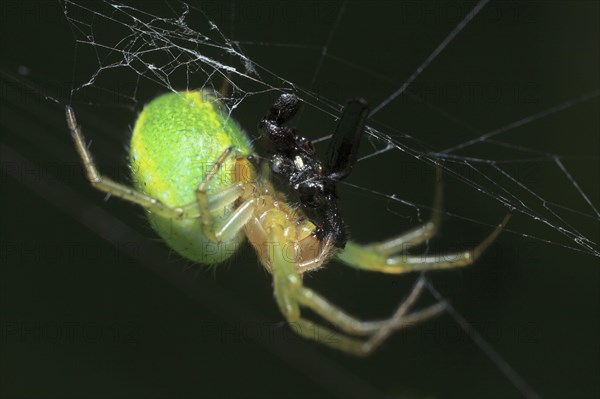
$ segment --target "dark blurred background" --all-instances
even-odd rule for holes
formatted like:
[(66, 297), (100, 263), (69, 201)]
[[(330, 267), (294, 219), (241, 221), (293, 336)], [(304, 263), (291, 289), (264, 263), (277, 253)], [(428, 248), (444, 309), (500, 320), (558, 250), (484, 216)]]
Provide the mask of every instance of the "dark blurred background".
[[(434, 287), (503, 359), (491, 358), (449, 314), (396, 335), (368, 359), (356, 359), (296, 337), (286, 326), (273, 300), (270, 278), (247, 247), (225, 264), (211, 269), (191, 264), (170, 251), (147, 226), (142, 210), (92, 190), (86, 181), (65, 124), (64, 105), (72, 104), (103, 173), (127, 182), (126, 148), (131, 126), (144, 103), (167, 89), (125, 68), (104, 69), (89, 88), (70, 93), (94, 76), (99, 64), (107, 65), (119, 59), (102, 48), (78, 42), (91, 32), (96, 43), (116, 43), (129, 32), (116, 22), (94, 15), (93, 10), (118, 18), (119, 10), (106, 4), (83, 3), (91, 12), (67, 3), (69, 16), (82, 24), (68, 24), (62, 2), (4, 1), (0, 6), (0, 132), (2, 220), (0, 230), (0, 397), (523, 397), (524, 383), (543, 397), (597, 397), (599, 393), (599, 258), (583, 249), (568, 231), (599, 241), (598, 217), (550, 155), (556, 154), (591, 202), (598, 208), (598, 42), (598, 2), (490, 2), (403, 94), (369, 122), (408, 150), (395, 149), (361, 161), (340, 191), (342, 210), (356, 240), (366, 242), (390, 236), (426, 220), (433, 190), (433, 167), (410, 154), (443, 150), (591, 92), (591, 98), (534, 122), (510, 129), (491, 140), (454, 153), (459, 156), (500, 161), (496, 166), (524, 185), (520, 186), (489, 164), (446, 161), (444, 223), (440, 235), (419, 251), (437, 252), (473, 246), (508, 212), (497, 198), (501, 195), (519, 206), (506, 232), (474, 267), (427, 274)], [(206, 21), (210, 20), (258, 66), (259, 79), (272, 87), (290, 88), (267, 71), (319, 96), (301, 95), (308, 102), (296, 124), (311, 139), (327, 136), (335, 126), (333, 105), (360, 94), (376, 105), (397, 89), (472, 8), (475, 2), (189, 2), (188, 26), (213, 38), (220, 36)], [(334, 262), (305, 279), (306, 284), (361, 318), (386, 318), (409, 290), (417, 275), (391, 276), (355, 271)], [(246, 97), (232, 114), (252, 134), (277, 92), (271, 91)], [(185, 10), (179, 2), (126, 3), (156, 16), (177, 17)], [(169, 75), (172, 89), (202, 86), (208, 77), (200, 70), (188, 80), (183, 68)], [(243, 70), (242, 65), (222, 49), (199, 45), (198, 51)], [(386, 144), (371, 137), (362, 144), (361, 157), (383, 149)], [(257, 92), (266, 88), (234, 75), (242, 90)], [(214, 75), (208, 83), (220, 85), (221, 77)], [(394, 198), (416, 204), (408, 207)]]

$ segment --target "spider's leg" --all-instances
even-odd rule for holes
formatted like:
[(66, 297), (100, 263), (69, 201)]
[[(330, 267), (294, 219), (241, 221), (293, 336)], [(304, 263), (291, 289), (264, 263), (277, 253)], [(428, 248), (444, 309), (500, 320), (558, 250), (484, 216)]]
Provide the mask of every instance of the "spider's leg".
[(227, 241), (235, 237), (248, 221), (251, 217), (257, 202), (257, 198), (249, 198), (236, 208), (228, 217), (225, 221), (217, 225), (212, 222), (212, 217), (210, 215), (211, 221), (210, 225), (203, 224), (203, 232), (209, 240), (215, 243), (218, 243), (222, 241)]
[(374, 252), (386, 257), (406, 250), (422, 243), (434, 236), (438, 232), (441, 222), (441, 218), (443, 202), (443, 195), (442, 170), (439, 164), (436, 167), (436, 173), (434, 199), (432, 209), (432, 214), (429, 221), (400, 235), (381, 242), (369, 244), (367, 247)]
[[(313, 270), (320, 268), (326, 261), (334, 245), (334, 241), (331, 236), (322, 241), (321, 240), (319, 247), (315, 250), (309, 252), (315, 256), (307, 256), (308, 260), (300, 262), (296, 264), (297, 271), (301, 274)], [(299, 244), (303, 242), (303, 240), (299, 240)]]
[(234, 236), (240, 231), (251, 216), (256, 202), (256, 198), (252, 197), (244, 201), (241, 205), (237, 207), (229, 217), (218, 226), (215, 226), (215, 221), (213, 216), (213, 212), (229, 205), (238, 200), (243, 193), (245, 188), (252, 188), (253, 186), (243, 182), (238, 182), (228, 187), (209, 194), (207, 192), (209, 184), (216, 175), (225, 162), (233, 153), (233, 147), (229, 147), (221, 154), (209, 172), (204, 178), (198, 187), (196, 192), (197, 204), (196, 204), (201, 220), (203, 232), (208, 239), (214, 242), (220, 242), (228, 239)]
[(231, 79), (231, 72), (227, 72), (224, 76), (223, 74), (223, 80), (220, 88), (219, 91), (221, 98), (225, 98), (229, 95), (232, 82)]
[(366, 336), (386, 330), (392, 331), (418, 323), (434, 316), (445, 309), (443, 304), (437, 304), (419, 311), (408, 313), (422, 292), (425, 280), (421, 279), (416, 284), (408, 298), (398, 307), (393, 316), (388, 319), (373, 321), (361, 321), (348, 314), (309, 288), (301, 287), (296, 296), (299, 304), (310, 309), (346, 333), (351, 335)]
[[(275, 298), (281, 310), (295, 332), (304, 337), (352, 354), (362, 356), (369, 354), (377, 347), (394, 331), (405, 328), (435, 316), (444, 310), (444, 304), (437, 304), (420, 311), (409, 313), (410, 309), (423, 290), (424, 280), (419, 281), (409, 296), (400, 306), (390, 319), (377, 321), (363, 321), (356, 319), (332, 304), (315, 292), (303, 286), (302, 281), (294, 263), (289, 255), (276, 248), (269, 253), (274, 281)], [(301, 314), (301, 307), (306, 307), (314, 311), (344, 333), (336, 332), (317, 323), (304, 319)], [(284, 244), (287, 238), (283, 228), (276, 225), (270, 228), (270, 242)], [(366, 336), (366, 339), (358, 339), (348, 335)]]
[(238, 89), (239, 87), (234, 83), (233, 78), (233, 74), (230, 70), (225, 73), (218, 71), (222, 76), (223, 80), (220, 87), (218, 91), (220, 98), (225, 99), (229, 97), (232, 93), (232, 89)]
[(336, 180), (342, 179), (349, 175), (357, 159), (358, 148), (365, 128), (365, 124), (368, 113), (368, 105), (364, 99), (358, 98), (352, 100), (347, 103), (333, 135), (327, 153), (327, 169), (329, 173), (329, 177)]
[(409, 272), (451, 268), (469, 265), (475, 262), (497, 237), (508, 222), (512, 214), (507, 214), (501, 223), (477, 246), (474, 249), (460, 252), (434, 255), (416, 256), (403, 255), (391, 257), (387, 257), (375, 251), (369, 246), (362, 246), (355, 243), (349, 242), (344, 250), (338, 254), (338, 258), (348, 265), (356, 268), (373, 271), (396, 274)]
[(93, 158), (85, 142), (85, 139), (76, 120), (75, 114), (72, 108), (67, 105), (66, 112), (67, 122), (78, 153), (81, 159), (86, 172), (87, 178), (93, 187), (97, 189), (141, 206), (153, 213), (169, 218), (190, 218), (197, 217), (197, 212), (192, 204), (180, 207), (169, 207), (158, 200), (147, 195), (129, 186), (117, 182), (100, 174), (94, 163)]

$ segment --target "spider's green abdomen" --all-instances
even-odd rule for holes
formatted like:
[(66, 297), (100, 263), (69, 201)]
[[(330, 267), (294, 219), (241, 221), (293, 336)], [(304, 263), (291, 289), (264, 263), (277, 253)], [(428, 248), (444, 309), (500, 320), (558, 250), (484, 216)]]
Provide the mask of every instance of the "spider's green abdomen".
[[(232, 145), (240, 155), (248, 155), (253, 151), (247, 135), (225, 111), (221, 103), (213, 96), (203, 91), (165, 93), (147, 104), (138, 118), (134, 127), (130, 150), (130, 162), (134, 184), (137, 189), (171, 207), (184, 206), (196, 202), (195, 191), (221, 154)], [(200, 219), (169, 219), (150, 213), (149, 218), (152, 226), (167, 244), (183, 256), (196, 262), (209, 264), (221, 262), (233, 254), (243, 239), (243, 231), (232, 241), (215, 244), (209, 241), (202, 232)], [(231, 158), (211, 181), (208, 192), (229, 186), (234, 182)], [(230, 214), (234, 207), (229, 207), (213, 215), (217, 224)]]

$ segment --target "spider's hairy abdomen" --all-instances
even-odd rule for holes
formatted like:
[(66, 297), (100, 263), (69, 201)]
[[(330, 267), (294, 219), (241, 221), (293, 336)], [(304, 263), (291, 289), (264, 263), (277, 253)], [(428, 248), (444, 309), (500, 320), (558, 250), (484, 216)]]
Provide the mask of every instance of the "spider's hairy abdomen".
[[(164, 94), (147, 104), (136, 121), (130, 147), (130, 164), (135, 188), (171, 207), (183, 206), (196, 202), (195, 191), (221, 154), (229, 147), (233, 147), (242, 157), (252, 153), (250, 139), (234, 120), (225, 112), (221, 103), (206, 91), (190, 91)], [(149, 218), (153, 228), (170, 246), (183, 256), (200, 263), (220, 263), (234, 253), (243, 238), (242, 232), (233, 241), (213, 244), (204, 236), (199, 219), (168, 219), (149, 213)], [(229, 186), (234, 182), (234, 158), (229, 158), (209, 184), (208, 193)], [(217, 223), (232, 212), (233, 205), (213, 215)]]

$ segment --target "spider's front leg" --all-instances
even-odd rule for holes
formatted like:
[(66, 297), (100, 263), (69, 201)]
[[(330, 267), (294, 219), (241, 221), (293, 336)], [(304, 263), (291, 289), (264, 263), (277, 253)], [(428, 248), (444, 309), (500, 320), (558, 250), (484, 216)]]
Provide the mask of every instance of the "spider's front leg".
[[(394, 331), (408, 327), (440, 314), (445, 308), (445, 304), (439, 303), (422, 310), (409, 312), (423, 290), (425, 280), (419, 280), (408, 297), (398, 308), (392, 317), (386, 320), (368, 321), (362, 321), (348, 314), (309, 288), (304, 287), (296, 264), (292, 260), (298, 257), (289, 254), (289, 249), (295, 247), (289, 245), (289, 240), (285, 229), (278, 225), (272, 225), (269, 234), (271, 243), (276, 244), (270, 248), (269, 255), (274, 282), (275, 297), (279, 307), (294, 331), (300, 335), (345, 352), (360, 356), (368, 355), (375, 349)], [(338, 332), (322, 325), (302, 318), (301, 307), (309, 308), (342, 332)], [(362, 339), (356, 337), (367, 337)]]
[(244, 182), (238, 182), (209, 194), (205, 193), (209, 184), (227, 159), (234, 152), (232, 147), (227, 148), (216, 161), (211, 170), (200, 184), (196, 192), (197, 201), (184, 206), (176, 207), (170, 207), (136, 189), (114, 181), (100, 174), (95, 165), (92, 157), (76, 119), (73, 109), (67, 105), (66, 110), (67, 121), (72, 137), (85, 169), (87, 177), (93, 187), (99, 190), (141, 206), (151, 212), (167, 218), (188, 219), (200, 217), (205, 235), (214, 242), (226, 241), (234, 237), (241, 230), (251, 214), (254, 199), (250, 198), (240, 206), (219, 226), (214, 226), (212, 214), (235, 202), (243, 193), (246, 186)]
[(459, 252), (424, 256), (396, 255), (420, 244), (434, 236), (440, 228), (443, 198), (442, 170), (439, 164), (436, 168), (436, 180), (432, 214), (429, 221), (403, 234), (381, 242), (363, 245), (352, 242), (348, 242), (344, 250), (337, 255), (338, 259), (350, 266), (360, 269), (394, 274), (398, 274), (415, 271), (422, 271), (452, 268), (470, 265), (476, 261), (498, 236), (510, 219), (511, 214), (507, 214), (498, 226), (477, 246), (473, 249)]
[[(209, 172), (205, 177), (196, 190), (197, 206), (201, 220), (203, 233), (210, 240), (215, 243), (229, 240), (236, 236), (252, 216), (257, 200), (255, 196), (249, 195), (248, 190), (255, 191), (255, 186), (243, 181), (238, 181), (227, 187), (208, 194), (207, 192), (209, 185), (223, 166), (228, 158), (230, 158), (234, 152), (234, 147), (228, 147), (219, 157)], [(244, 201), (222, 222), (216, 225), (213, 215), (214, 212), (230, 205), (242, 197)], [(243, 172), (240, 174), (250, 176)]]
[(169, 207), (158, 200), (147, 195), (133, 188), (115, 181), (100, 174), (94, 163), (93, 158), (86, 144), (85, 139), (77, 122), (74, 111), (70, 106), (66, 106), (66, 112), (67, 122), (77, 151), (81, 159), (86, 172), (87, 179), (94, 188), (127, 201), (141, 206), (151, 212), (164, 217), (171, 218), (195, 218), (199, 216), (197, 207), (195, 203), (179, 207)]
[[(470, 265), (474, 263), (495, 240), (508, 222), (512, 214), (507, 214), (498, 226), (478, 245), (472, 249), (459, 252), (430, 255), (403, 255), (391, 256), (390, 247), (384, 243), (361, 245), (351, 242), (347, 243), (346, 248), (338, 255), (338, 259), (350, 266), (365, 270), (376, 271), (386, 273), (399, 274), (409, 272), (452, 268)], [(406, 243), (396, 249), (395, 253), (400, 252), (410, 246)], [(396, 241), (401, 242), (403, 237), (399, 237)]]

